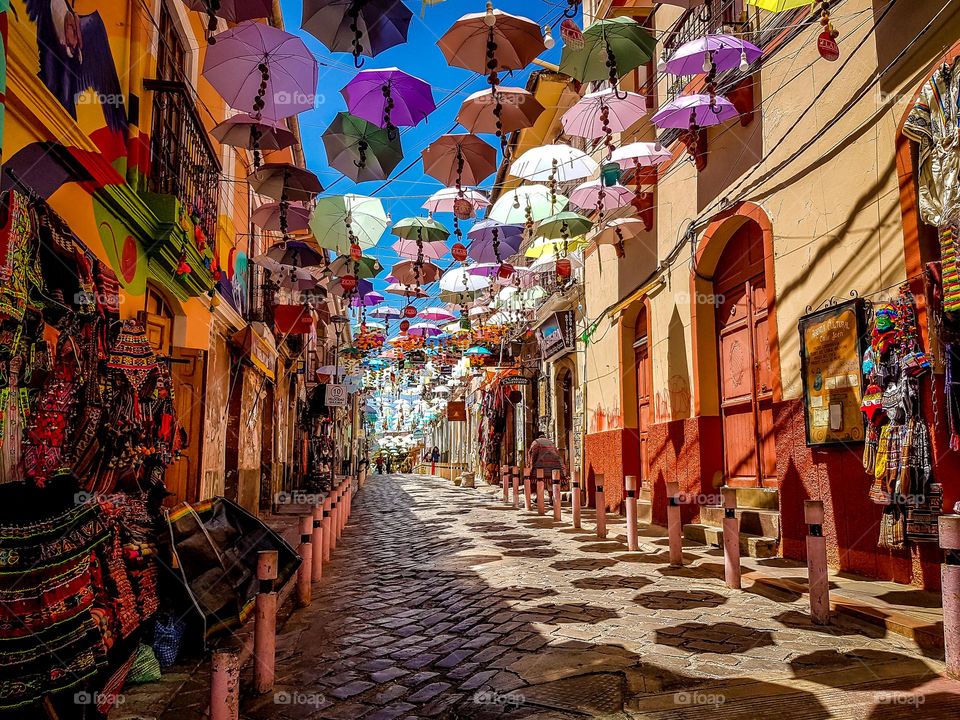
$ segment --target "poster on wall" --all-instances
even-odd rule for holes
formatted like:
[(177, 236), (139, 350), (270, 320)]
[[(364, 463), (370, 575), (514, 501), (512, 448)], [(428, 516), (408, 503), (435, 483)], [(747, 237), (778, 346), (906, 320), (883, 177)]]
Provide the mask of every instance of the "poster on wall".
[(801, 349), (801, 368), (807, 445), (812, 446), (864, 441), (864, 422), (861, 407), (863, 383), (861, 360), (866, 343), (864, 308), (862, 299), (857, 299), (834, 305), (802, 317), (799, 322)]
[(466, 403), (463, 401), (452, 401), (447, 406), (447, 420), (457, 422), (465, 422), (467, 419)]

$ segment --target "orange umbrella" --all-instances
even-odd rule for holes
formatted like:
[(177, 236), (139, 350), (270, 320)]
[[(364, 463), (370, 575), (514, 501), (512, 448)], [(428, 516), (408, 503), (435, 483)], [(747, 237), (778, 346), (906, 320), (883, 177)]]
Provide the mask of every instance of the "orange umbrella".
[[(494, 132), (504, 140), (506, 133), (532, 126), (544, 109), (531, 93), (525, 89), (509, 87), (480, 91), (468, 97), (463, 103), (457, 116), (457, 121), (472, 132)], [(499, 116), (496, 111), (499, 106), (500, 110)], [(493, 97), (495, 92), (497, 99)]]
[(497, 169), (497, 157), (495, 148), (474, 134), (447, 134), (441, 136), (422, 151), (424, 171), (446, 186), (454, 186), (460, 184), (471, 186), (477, 186)]

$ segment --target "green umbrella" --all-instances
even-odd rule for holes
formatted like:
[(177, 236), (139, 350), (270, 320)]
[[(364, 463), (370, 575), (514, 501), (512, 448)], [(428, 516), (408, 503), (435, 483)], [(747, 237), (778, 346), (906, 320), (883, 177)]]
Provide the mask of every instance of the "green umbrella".
[[(570, 44), (564, 44), (559, 71), (581, 82), (609, 80), (614, 88), (620, 77), (650, 61), (654, 57), (656, 41), (637, 21), (627, 17), (616, 17), (594, 22), (583, 33), (583, 48), (576, 49)], [(608, 66), (609, 59), (614, 61)]]
[(403, 151), (398, 137), (391, 139), (387, 131), (363, 119), (340, 111), (322, 137), (330, 166), (340, 171), (347, 177), (356, 182), (376, 180), (385, 180), (402, 159)]
[(309, 222), (310, 229), (319, 246), (331, 249), (340, 254), (345, 255), (351, 252), (351, 245), (356, 244), (363, 250), (376, 246), (389, 224), (383, 205), (379, 199), (360, 195), (348, 194), (321, 198), (317, 202)]
[(450, 237), (450, 232), (443, 225), (432, 218), (416, 217), (408, 217), (395, 222), (391, 232), (398, 237), (409, 240), (419, 240), (425, 242), (444, 242)]
[(330, 266), (330, 270), (335, 276), (350, 275), (364, 279), (369, 279), (378, 276), (384, 269), (381, 263), (375, 258), (365, 256), (361, 256), (360, 260), (355, 260), (347, 254), (336, 259)]
[(542, 220), (537, 226), (537, 235), (544, 238), (551, 239), (569, 238), (584, 235), (593, 227), (593, 222), (584, 216), (572, 211), (564, 211)]

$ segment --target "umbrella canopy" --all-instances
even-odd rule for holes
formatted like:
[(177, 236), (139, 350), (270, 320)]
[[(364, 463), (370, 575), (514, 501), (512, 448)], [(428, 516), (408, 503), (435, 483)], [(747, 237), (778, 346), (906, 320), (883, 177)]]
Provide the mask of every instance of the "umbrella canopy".
[(315, 289), (320, 281), (319, 273), (312, 272), (318, 268), (307, 268), (281, 263), (271, 258), (266, 253), (254, 257), (251, 261), (271, 273), (273, 281), (278, 282), (281, 286), (303, 290)]
[(739, 113), (733, 104), (726, 98), (722, 96), (711, 97), (705, 93), (685, 96), (680, 96), (662, 106), (660, 110), (653, 116), (652, 121), (658, 128), (670, 128), (687, 129), (692, 126), (705, 127), (719, 124), (738, 117)]
[[(468, 266), (466, 269), (470, 274), (491, 278), (498, 276), (504, 266), (502, 263), (494, 262), (492, 263), (480, 263)], [(527, 274), (528, 270), (522, 267), (513, 267), (510, 271), (510, 276)]]
[(436, 107), (430, 84), (393, 66), (394, 68), (362, 70), (341, 90), (351, 114), (389, 130), (398, 126), (415, 126), (425, 119)]
[(280, 264), (298, 267), (318, 266), (326, 263), (326, 259), (322, 251), (311, 244), (300, 241), (288, 241), (271, 246), (264, 255), (268, 258)]
[[(578, 48), (568, 44), (564, 44), (559, 71), (581, 82), (609, 80), (614, 88), (619, 78), (650, 61), (655, 53), (656, 41), (642, 25), (632, 18), (622, 16), (596, 21), (583, 31), (583, 46)], [(613, 63), (609, 63), (612, 55)]]
[[(561, 252), (575, 252), (586, 247), (587, 243), (583, 236), (570, 238), (569, 240), (540, 238), (531, 245), (525, 252), (525, 256), (536, 259), (551, 255), (555, 255)], [(535, 264), (528, 267), (531, 271), (536, 269)]]
[[(354, 297), (351, 302), (351, 305), (355, 307), (368, 307), (375, 306), (384, 301), (385, 296), (375, 291), (372, 291), (362, 296)], [(379, 324), (373, 323), (368, 323), (368, 327), (375, 327)]]
[(761, 49), (745, 40), (724, 34), (715, 34), (702, 37), (683, 44), (672, 53), (666, 64), (666, 71), (679, 76), (695, 75), (710, 71), (712, 65), (716, 72), (723, 72), (737, 68), (746, 71), (748, 66), (760, 58), (763, 54)]
[(534, 223), (563, 210), (568, 205), (568, 200), (565, 196), (558, 194), (552, 196), (549, 188), (545, 185), (536, 184), (522, 186), (502, 194), (487, 213), (486, 218), (505, 224), (525, 223), (528, 210)]
[(443, 330), (436, 325), (428, 322), (421, 323), (416, 323), (410, 326), (408, 330), (408, 334), (413, 336), (428, 337), (434, 337), (443, 334)]
[(385, 180), (402, 159), (403, 151), (398, 137), (391, 138), (387, 131), (361, 118), (344, 112), (339, 112), (322, 136), (329, 165), (338, 170), (355, 182), (361, 182), (373, 180)]
[(340, 254), (349, 254), (352, 243), (364, 248), (372, 248), (378, 243), (389, 223), (381, 201), (375, 198), (352, 194), (346, 195), (325, 197), (318, 200), (310, 220), (310, 228), (318, 244), (322, 247), (330, 248)]
[(189, 9), (199, 12), (207, 13), (209, 16), (221, 18), (232, 24), (254, 19), (269, 18), (272, 14), (273, 0), (216, 0), (184, 0), (185, 4)]
[(623, 166), (630, 162), (637, 166), (656, 166), (673, 158), (671, 152), (654, 142), (637, 142), (615, 149), (611, 157), (612, 160), (618, 162)]
[(756, 6), (761, 9), (771, 12), (781, 12), (810, 6), (812, 4), (807, 0), (746, 0), (747, 4)]
[(545, 181), (550, 180), (564, 182), (590, 177), (598, 171), (599, 167), (596, 161), (581, 151), (567, 145), (558, 144), (535, 147), (525, 152), (511, 164), (510, 172), (513, 176), (532, 181)]
[(484, 220), (475, 224), (468, 233), (468, 237), (473, 237), (472, 241), (468, 248), (468, 255), (477, 262), (502, 262), (502, 259), (515, 255), (523, 241), (524, 225), (504, 225), (488, 220)]
[(373, 291), (373, 285), (371, 281), (363, 279), (357, 279), (355, 288), (349, 291), (345, 290), (342, 286), (340, 277), (332, 281), (328, 287), (328, 292), (332, 295), (340, 297), (355, 296), (363, 296)]
[(610, 221), (604, 225), (600, 232), (595, 235), (593, 240), (597, 245), (610, 244), (615, 246), (619, 255), (623, 257), (625, 253), (624, 242), (646, 231), (646, 227), (643, 221), (635, 218), (619, 218)]
[(443, 212), (451, 213), (455, 211), (454, 204), (459, 199), (465, 200), (475, 209), (482, 209), (490, 206), (490, 202), (484, 194), (476, 190), (466, 188), (458, 189), (453, 187), (443, 189), (433, 194), (424, 203), (422, 207), (432, 213)]
[(315, 174), (307, 170), (288, 163), (267, 163), (247, 177), (251, 190), (257, 193), (281, 201), (285, 200), (291, 202), (306, 202), (310, 200), (317, 194), (323, 191), (323, 187)]
[(299, 37), (262, 22), (246, 21), (218, 34), (215, 43), (208, 47), (204, 56), (203, 75), (231, 107), (275, 120), (282, 119), (313, 108), (317, 90), (318, 74), (318, 62)]
[[(528, 18), (514, 15), (490, 8), (486, 13), (474, 13), (465, 15), (458, 19), (437, 43), (450, 65), (462, 68), (486, 75), (492, 70), (498, 72), (523, 69), (546, 49), (539, 24)], [(489, 47), (488, 43), (495, 43), (494, 47)]]
[(453, 293), (470, 293), (485, 289), (491, 285), (489, 278), (479, 275), (474, 275), (469, 272), (469, 266), (447, 271), (440, 279), (440, 289), (446, 291)]
[[(281, 226), (280, 218), (282, 211), (281, 204), (277, 202), (268, 202), (259, 207), (251, 214), (251, 222), (256, 226), (268, 232), (281, 232)], [(301, 204), (292, 204), (285, 209), (287, 230), (291, 232), (307, 231), (310, 214), (310, 210)]]
[[(496, 89), (496, 98), (492, 89), (482, 90), (474, 93), (464, 100), (455, 119), (470, 132), (493, 133), (503, 136), (507, 133), (533, 126), (536, 120), (545, 109), (529, 91), (521, 88), (505, 87)], [(499, 118), (494, 111), (499, 106), (501, 110)]]
[[(397, 308), (389, 306), (385, 306), (379, 307), (368, 313), (372, 317), (388, 320), (393, 319), (398, 319), (402, 316), (402, 312)], [(381, 300), (384, 298), (381, 295)]]
[(351, 257), (347, 255), (338, 258), (329, 265), (330, 272), (337, 276), (350, 275), (367, 279), (373, 278), (380, 274), (384, 269), (381, 263), (375, 258), (367, 256), (361, 256), (360, 260), (355, 260)]
[(258, 119), (249, 114), (239, 114), (220, 123), (210, 131), (211, 136), (223, 144), (253, 150), (255, 168), (261, 165), (260, 150), (279, 150), (295, 145), (296, 138), (283, 121), (272, 121), (265, 118)]
[(480, 346), (473, 346), (464, 351), (464, 355), (469, 356), (487, 356), (492, 354), (490, 350), (484, 347)]
[(440, 307), (428, 307), (418, 313), (418, 317), (431, 322), (449, 322), (455, 320), (457, 316), (445, 309)]
[(385, 292), (388, 293), (398, 295), (409, 298), (425, 298), (429, 297), (428, 293), (418, 287), (409, 287), (396, 282), (386, 287)]
[(647, 100), (645, 96), (633, 92), (620, 93), (613, 88), (587, 94), (560, 118), (566, 134), (587, 139), (597, 139), (615, 133), (621, 133), (626, 131), (640, 120), (647, 113)]
[(604, 210), (618, 209), (629, 206), (635, 197), (635, 193), (626, 187), (618, 184), (610, 187), (605, 186), (600, 179), (580, 184), (570, 195), (570, 204), (583, 210), (595, 210), (602, 214)]
[[(571, 269), (579, 269), (583, 267), (582, 263), (578, 258), (569, 256), (561, 258), (557, 252), (545, 253), (538, 258), (535, 262), (530, 265), (528, 269), (533, 273), (555, 272), (557, 261), (561, 259), (566, 259), (571, 265)], [(527, 292), (538, 289), (532, 286)], [(581, 243), (577, 249), (584, 247)]]
[(408, 30), (413, 14), (404, 3), (393, 0), (366, 0), (360, 3), (353, 0), (304, 0), (302, 28), (313, 35), (332, 52), (349, 52), (353, 54), (355, 65), (360, 68), (363, 63), (360, 56), (364, 55), (372, 57), (389, 48), (406, 42)]
[(593, 226), (593, 222), (584, 216), (572, 211), (564, 211), (540, 221), (537, 225), (536, 231), (539, 236), (549, 239), (565, 239), (586, 234)]
[(441, 136), (427, 147), (421, 154), (425, 173), (438, 180), (445, 185), (465, 184), (470, 185), (478, 185), (497, 169), (497, 156), (496, 149), (474, 134), (447, 134)]
[(415, 259), (421, 256), (426, 259), (437, 260), (445, 256), (449, 250), (444, 242), (421, 242), (402, 238), (394, 242), (391, 247), (398, 256), (406, 258)]
[(395, 222), (392, 229), (392, 234), (404, 239), (425, 242), (445, 242), (451, 233), (443, 225), (432, 218), (414, 217), (408, 217)]
[(394, 265), (390, 272), (397, 278), (399, 283), (403, 285), (420, 287), (435, 282), (440, 278), (442, 271), (440, 267), (430, 262), (419, 262), (411, 260), (405, 260)]

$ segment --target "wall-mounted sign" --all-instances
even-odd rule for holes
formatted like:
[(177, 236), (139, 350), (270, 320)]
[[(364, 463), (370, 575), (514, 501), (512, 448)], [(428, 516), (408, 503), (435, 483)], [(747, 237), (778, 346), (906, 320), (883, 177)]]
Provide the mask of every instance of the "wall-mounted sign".
[(516, 387), (525, 386), (529, 386), (531, 381), (527, 377), (519, 375), (514, 375), (503, 378), (502, 382), (504, 385)]
[(861, 407), (863, 382), (861, 362), (866, 340), (863, 300), (857, 299), (826, 308), (801, 318), (799, 324), (801, 347), (801, 361), (807, 445), (818, 445), (864, 441), (864, 422)]
[(254, 322), (234, 335), (232, 339), (235, 345), (239, 347), (244, 354), (246, 359), (255, 367), (271, 380), (275, 379), (275, 369), (278, 354), (275, 341), (272, 334), (265, 324), (261, 322)]
[(325, 403), (327, 407), (348, 407), (348, 390), (346, 386), (341, 384), (327, 384), (325, 387)]
[(462, 421), (466, 421), (467, 418), (466, 403), (462, 401), (454, 401), (447, 404), (447, 420), (457, 422)]
[(576, 342), (574, 313), (570, 311), (563, 311), (554, 314), (545, 321), (536, 331), (542, 358), (545, 361), (550, 361), (556, 358), (574, 351)]

